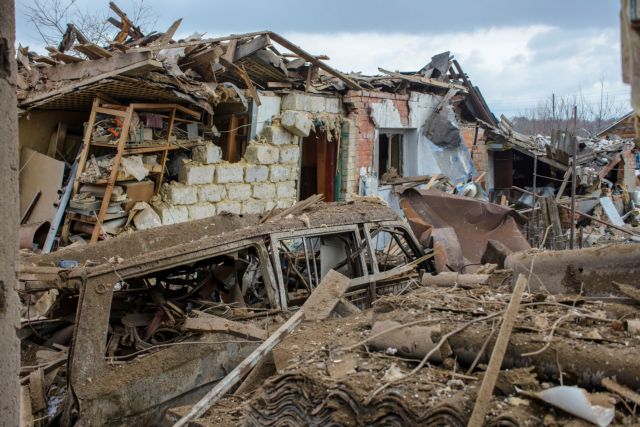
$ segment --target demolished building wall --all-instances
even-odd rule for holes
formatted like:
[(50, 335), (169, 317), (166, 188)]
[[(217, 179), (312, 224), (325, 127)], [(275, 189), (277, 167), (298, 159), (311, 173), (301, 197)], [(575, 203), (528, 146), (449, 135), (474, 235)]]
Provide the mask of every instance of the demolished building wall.
[(2, 239), (0, 246), (0, 356), (0, 411), (1, 417), (0, 424), (8, 426), (20, 424), (20, 385), (18, 375), (20, 371), (20, 342), (17, 335), (20, 318), (16, 274), (18, 270), (18, 239), (17, 226), (19, 220), (18, 173), (18, 132), (15, 89), (16, 69), (14, 58), (15, 30), (15, 9), (13, 0), (1, 0), (0, 5), (2, 12), (0, 16), (0, 127), (2, 131), (2, 144), (3, 152), (0, 158), (0, 177), (4, 187), (0, 194), (0, 214), (2, 221), (0, 228)]
[[(348, 172), (350, 176), (357, 175), (361, 180), (369, 178), (373, 184), (365, 189), (352, 188), (353, 193), (380, 195), (395, 208), (399, 211), (397, 198), (390, 187), (385, 185), (384, 166), (380, 164), (381, 160), (380, 136), (385, 134), (402, 136), (401, 159), (399, 163), (401, 170), (397, 172), (400, 177), (430, 176), (443, 175), (455, 182), (466, 182), (469, 176), (476, 174), (469, 150), (462, 137), (454, 111), (444, 96), (414, 91), (407, 94), (367, 91), (347, 92), (344, 101), (356, 108), (348, 117), (355, 125), (355, 164)], [(444, 132), (438, 135), (427, 135), (435, 118), (436, 110), (445, 117), (437, 124)]]

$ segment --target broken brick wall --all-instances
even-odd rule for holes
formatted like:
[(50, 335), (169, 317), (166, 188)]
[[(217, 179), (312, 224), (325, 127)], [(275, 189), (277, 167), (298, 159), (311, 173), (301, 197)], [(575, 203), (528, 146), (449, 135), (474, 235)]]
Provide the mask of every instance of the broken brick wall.
[[(360, 168), (373, 168), (376, 139), (378, 135), (377, 128), (403, 128), (409, 125), (409, 95), (370, 91), (349, 91), (343, 101), (350, 104), (354, 110), (349, 114), (351, 142), (354, 146), (354, 156), (352, 168), (347, 171), (350, 185), (348, 191), (357, 193), (358, 179)], [(398, 117), (390, 119), (396, 122), (399, 118), (399, 123), (384, 123), (376, 124), (369, 114), (376, 104), (381, 105), (386, 102), (393, 105), (398, 112)]]
[[(488, 157), (487, 151), (484, 142), (485, 140), (484, 129), (477, 127), (474, 125), (462, 125), (460, 128), (463, 139), (465, 144), (471, 153), (472, 161), (479, 175), (487, 171)], [(480, 181), (484, 183), (484, 178)]]
[(356, 160), (355, 165), (356, 169), (372, 167), (374, 163), (374, 151), (377, 127), (369, 113), (374, 104), (381, 104), (387, 99), (391, 101), (400, 114), (399, 116), (403, 127), (408, 125), (409, 108), (408, 105), (409, 95), (396, 94), (383, 92), (366, 91), (354, 92), (352, 91), (347, 94), (344, 101), (352, 104), (356, 109), (348, 116), (355, 124), (356, 138), (355, 136), (356, 148)]
[(221, 149), (212, 143), (193, 149), (192, 158), (180, 166), (179, 181), (164, 184), (160, 199), (153, 204), (164, 225), (200, 219), (224, 212), (239, 214), (259, 214), (270, 210), (274, 207), (283, 208), (291, 206), (297, 201), (300, 175), (301, 144), (304, 137), (309, 135), (312, 126), (323, 126), (332, 131), (340, 121), (341, 106), (339, 97), (329, 97), (295, 92), (281, 95), (270, 93), (261, 95), (262, 105), (258, 107), (255, 139), (250, 141), (240, 162), (230, 163), (222, 160)]

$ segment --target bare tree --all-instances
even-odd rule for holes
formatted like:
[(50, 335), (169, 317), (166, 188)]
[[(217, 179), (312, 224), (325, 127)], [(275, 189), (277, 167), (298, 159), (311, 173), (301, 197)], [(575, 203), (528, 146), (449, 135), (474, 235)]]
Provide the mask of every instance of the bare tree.
[(550, 135), (552, 129), (572, 129), (574, 125), (573, 110), (574, 104), (577, 108), (576, 126), (580, 135), (589, 137), (594, 135), (604, 127), (612, 123), (626, 112), (625, 107), (626, 103), (618, 101), (604, 89), (604, 79), (601, 79), (601, 88), (599, 101), (589, 102), (580, 90), (577, 95), (561, 97), (553, 95), (536, 106), (525, 110), (511, 119), (516, 131), (528, 134), (535, 134)]
[[(31, 0), (25, 7), (25, 15), (46, 45), (56, 45), (61, 39), (67, 28), (67, 24), (73, 23), (80, 32), (90, 41), (99, 45), (107, 45), (112, 41), (118, 30), (108, 22), (109, 13), (107, 8), (104, 12), (78, 5), (77, 0)], [(130, 0), (129, 5), (129, 17), (134, 24), (144, 30), (151, 30), (156, 24), (158, 17), (152, 7), (143, 0)]]

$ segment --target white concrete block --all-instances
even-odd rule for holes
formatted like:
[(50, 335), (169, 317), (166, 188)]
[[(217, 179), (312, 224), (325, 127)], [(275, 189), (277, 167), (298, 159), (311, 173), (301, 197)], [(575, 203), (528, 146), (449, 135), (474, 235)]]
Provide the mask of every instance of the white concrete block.
[(269, 95), (261, 92), (260, 97), (261, 105), (257, 107), (256, 132), (258, 135), (262, 134), (263, 127), (267, 125), (271, 121), (274, 116), (280, 116), (281, 97), (278, 95)]
[(291, 169), (289, 166), (278, 164), (269, 166), (270, 173), (269, 174), (269, 180), (272, 182), (277, 182), (286, 181), (290, 179), (291, 173)]
[(276, 204), (277, 208), (287, 208), (293, 206), (296, 202), (296, 200), (294, 199), (278, 199)]
[(269, 211), (276, 207), (276, 202), (273, 200), (266, 200), (265, 203), (265, 211)]
[(288, 146), (282, 146), (280, 149), (280, 163), (298, 163), (300, 155), (300, 147), (296, 145), (292, 145)]
[(262, 134), (265, 139), (270, 143), (276, 145), (289, 145), (294, 143), (295, 136), (283, 127), (279, 125), (270, 125), (265, 127)]
[(203, 185), (197, 186), (198, 198), (199, 202), (217, 202), (221, 200), (226, 197), (226, 189), (224, 185), (212, 184)]
[(327, 97), (326, 99), (325, 97), (325, 112), (328, 113), (335, 114), (339, 114), (340, 112), (340, 99), (338, 98), (331, 98)]
[(162, 225), (162, 222), (160, 217), (154, 209), (150, 206), (146, 205), (144, 209), (140, 210), (133, 219), (133, 222), (137, 230), (143, 230), (158, 227)]
[(267, 180), (269, 175), (269, 170), (268, 166), (258, 165), (246, 165), (245, 170), (245, 177), (244, 181), (248, 183), (259, 182), (263, 182)]
[(217, 184), (232, 183), (236, 183), (243, 182), (244, 176), (244, 165), (240, 163), (230, 163), (227, 162), (216, 165), (215, 177), (214, 182)]
[(240, 215), (242, 211), (242, 202), (226, 200), (216, 203), (216, 209), (219, 215), (224, 212)]
[(212, 216), (216, 215), (216, 209), (214, 204), (206, 202), (201, 202), (196, 204), (187, 206), (190, 221), (206, 218)]
[(275, 199), (276, 191), (275, 184), (267, 183), (258, 183), (253, 185), (253, 197), (262, 200), (266, 200)]
[(162, 199), (172, 205), (188, 205), (196, 203), (198, 200), (197, 187), (193, 186), (190, 186), (175, 182), (170, 182), (172, 183), (163, 185), (162, 190)]
[(265, 201), (253, 199), (249, 199), (242, 202), (242, 214), (260, 214), (266, 211), (265, 205), (266, 205)]
[(163, 225), (168, 225), (186, 222), (189, 220), (189, 214), (188, 210), (186, 206), (178, 206), (172, 205), (165, 203), (161, 203), (154, 206), (154, 208), (158, 214), (161, 220)]
[(227, 195), (228, 199), (232, 200), (236, 200), (240, 201), (249, 199), (252, 193), (252, 189), (250, 184), (226, 184)]
[(307, 95), (300, 93), (291, 93), (283, 97), (281, 103), (281, 110), (287, 110), (306, 111), (307, 105)]
[(329, 112), (333, 112), (334, 105), (331, 106), (332, 110), (328, 111), (327, 101), (337, 99), (337, 98), (328, 97), (317, 95), (312, 95), (300, 93), (289, 93), (282, 99), (281, 108), (283, 110), (288, 110), (303, 111), (315, 113)]
[(213, 181), (215, 166), (211, 165), (204, 165), (197, 163), (189, 162), (181, 165), (179, 172), (179, 181), (184, 184), (188, 185), (207, 184)]
[(263, 164), (272, 164), (277, 162), (279, 157), (279, 150), (277, 146), (252, 142), (251, 142), (246, 149), (244, 157), (248, 163)]
[(276, 193), (278, 199), (295, 198), (296, 194), (296, 187), (294, 181), (288, 181), (286, 182), (281, 182), (276, 184)]
[(203, 145), (199, 145), (193, 148), (192, 153), (193, 160), (205, 164), (212, 164), (220, 162), (222, 157), (222, 152), (221, 148), (210, 142)]
[(287, 110), (281, 114), (281, 123), (284, 128), (294, 135), (302, 137), (305, 137), (309, 135), (312, 124), (311, 119), (303, 112)]

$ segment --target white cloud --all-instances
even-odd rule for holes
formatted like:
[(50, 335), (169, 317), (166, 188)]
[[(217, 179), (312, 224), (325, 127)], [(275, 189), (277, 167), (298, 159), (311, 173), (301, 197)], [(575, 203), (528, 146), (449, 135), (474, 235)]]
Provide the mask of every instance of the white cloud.
[(605, 89), (621, 103), (628, 99), (628, 88), (621, 82), (619, 41), (617, 29), (592, 30), (566, 30), (548, 26), (534, 26), (489, 28), (474, 31), (431, 34), (419, 34), (349, 33), (345, 32), (330, 34), (308, 33), (288, 33), (283, 35), (312, 54), (327, 54), (331, 59), (328, 63), (342, 71), (361, 71), (366, 74), (378, 74), (378, 67), (393, 70), (411, 71), (419, 69), (427, 63), (434, 54), (449, 50), (457, 59), (474, 84), (478, 85), (495, 113), (511, 115), (534, 105), (554, 92), (559, 96), (573, 95), (581, 91), (588, 101), (596, 101), (599, 96), (601, 77), (605, 83)]

